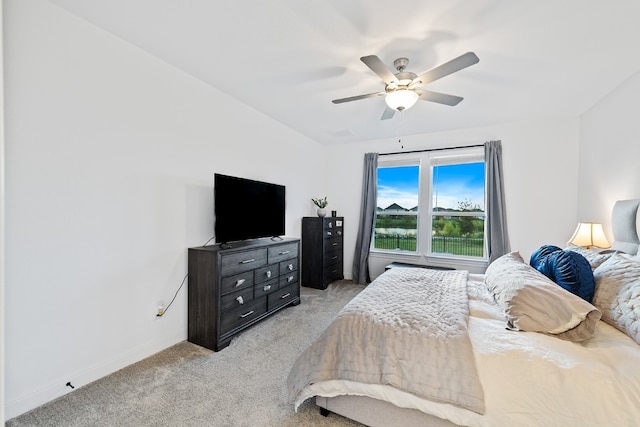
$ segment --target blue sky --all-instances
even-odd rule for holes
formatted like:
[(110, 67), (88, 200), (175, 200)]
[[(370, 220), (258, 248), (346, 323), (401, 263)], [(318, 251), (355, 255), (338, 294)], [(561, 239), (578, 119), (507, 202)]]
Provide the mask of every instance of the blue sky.
[[(441, 207), (457, 209), (460, 201), (468, 200), (484, 209), (484, 162), (466, 164), (446, 165), (437, 167), (438, 172), (437, 179), (437, 204)], [(378, 168), (378, 207), (385, 208), (395, 202), (404, 208), (411, 208), (417, 205), (419, 166), (407, 166), (406, 167)]]

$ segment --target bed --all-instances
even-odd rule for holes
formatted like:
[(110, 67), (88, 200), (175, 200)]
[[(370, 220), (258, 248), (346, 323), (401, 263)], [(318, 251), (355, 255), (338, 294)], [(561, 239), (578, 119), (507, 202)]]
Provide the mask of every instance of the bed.
[(383, 273), (342, 309), (328, 328), (298, 357), (286, 381), (295, 408), (312, 398), (325, 414), (332, 411), (370, 426), (455, 426), (640, 426), (640, 312), (639, 199), (616, 201), (612, 215), (614, 243), (611, 249), (600, 253), (570, 246), (563, 249), (544, 244), (526, 261), (515, 250), (493, 262), (484, 274), (416, 268), (391, 269)]

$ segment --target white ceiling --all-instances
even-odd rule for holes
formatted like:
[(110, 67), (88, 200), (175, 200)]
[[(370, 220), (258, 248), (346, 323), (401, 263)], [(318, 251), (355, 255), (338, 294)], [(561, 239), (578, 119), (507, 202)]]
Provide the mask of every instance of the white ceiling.
[[(50, 0), (56, 4), (313, 139), (326, 145), (553, 117), (576, 117), (640, 69), (640, 2), (633, 0), (427, 0), (332, 0), (314, 1), (290, 0)], [(377, 54), (391, 69), (395, 58), (405, 56), (410, 60), (407, 70), (419, 74), (471, 50), (481, 59), (479, 63), (428, 85), (428, 89), (466, 98), (455, 107), (422, 101), (390, 120), (380, 121), (385, 99), (378, 97), (335, 105), (330, 100), (383, 90), (385, 84), (358, 59), (366, 55)]]

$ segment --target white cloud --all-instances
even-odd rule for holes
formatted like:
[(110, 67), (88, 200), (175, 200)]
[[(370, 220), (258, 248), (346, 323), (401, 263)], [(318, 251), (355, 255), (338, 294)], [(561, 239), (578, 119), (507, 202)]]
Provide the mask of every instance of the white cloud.
[(464, 182), (450, 181), (446, 183), (440, 183), (438, 190), (437, 205), (440, 207), (457, 209), (460, 202), (467, 200), (471, 202), (473, 205), (477, 205), (482, 209), (484, 209), (484, 188), (470, 187), (464, 184)]
[(410, 209), (418, 205), (418, 197), (416, 191), (403, 191), (403, 190), (387, 186), (379, 186), (378, 189), (377, 206), (383, 209), (394, 203), (395, 203), (407, 209)]
[[(445, 183), (440, 183), (437, 200), (437, 206), (445, 208), (458, 209), (459, 203), (467, 200), (484, 210), (484, 189), (467, 187), (463, 182), (453, 182)], [(395, 202), (406, 209), (410, 209), (418, 205), (418, 200), (417, 191), (404, 190), (388, 186), (378, 186), (378, 193), (377, 206), (384, 209)]]

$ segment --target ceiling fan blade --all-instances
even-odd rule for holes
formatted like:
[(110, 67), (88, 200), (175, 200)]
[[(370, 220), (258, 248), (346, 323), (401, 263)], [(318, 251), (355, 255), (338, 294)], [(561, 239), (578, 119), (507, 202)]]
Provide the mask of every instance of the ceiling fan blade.
[(416, 82), (422, 82), (419, 84), (427, 84), (434, 81), (458, 71), (475, 64), (479, 62), (479, 58), (472, 52), (468, 52), (456, 58), (438, 66), (420, 75), (413, 80), (410, 85)]
[(372, 93), (361, 95), (344, 98), (332, 100), (333, 103), (336, 104), (348, 102), (363, 99), (379, 96), (385, 95), (387, 93), (385, 92), (375, 92), (377, 93)]
[(381, 117), (381, 120), (384, 120), (391, 119), (394, 115), (396, 111), (396, 110), (389, 107), (390, 106), (385, 105), (385, 109)]
[(423, 90), (418, 98), (422, 100), (434, 102), (451, 106), (455, 106), (464, 99), (461, 97), (430, 91)]
[(380, 77), (387, 85), (391, 83), (399, 83), (398, 79), (390, 69), (375, 55), (371, 55), (367, 56), (364, 56), (360, 58), (362, 62), (366, 65)]

